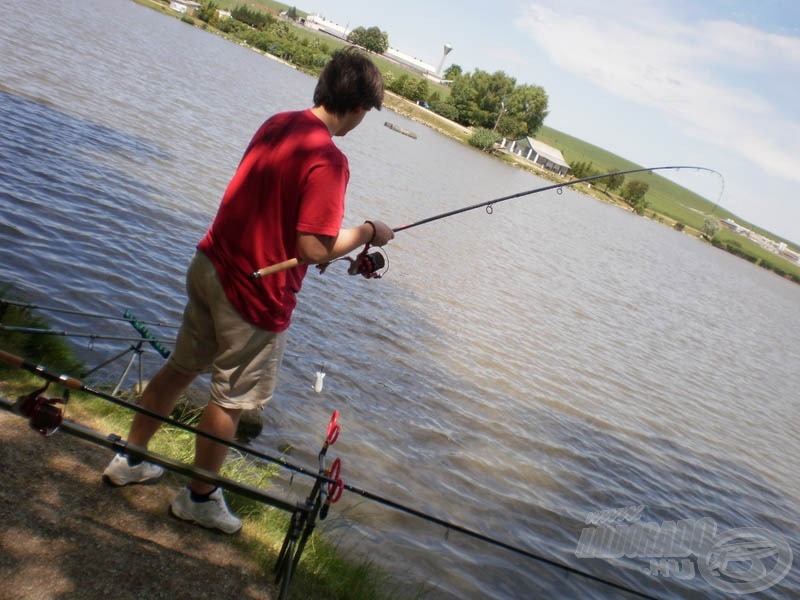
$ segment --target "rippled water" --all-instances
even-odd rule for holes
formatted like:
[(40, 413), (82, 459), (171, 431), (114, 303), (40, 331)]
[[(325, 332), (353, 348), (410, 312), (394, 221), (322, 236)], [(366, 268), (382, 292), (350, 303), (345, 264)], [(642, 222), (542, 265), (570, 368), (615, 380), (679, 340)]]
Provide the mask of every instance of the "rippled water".
[[(713, 597), (721, 594), (698, 574), (689, 580), (644, 575), (648, 559), (578, 559), (574, 553), (588, 512), (644, 504), (646, 521), (713, 518), (720, 530), (756, 526), (781, 535), (798, 553), (797, 392), (800, 388), (800, 287), (688, 237), (568, 190), (499, 203), (489, 216), (482, 209), (403, 231), (388, 248), (390, 270), (379, 282), (347, 277), (338, 262), (324, 275), (310, 274), (302, 292), (275, 401), (265, 409), (267, 427), (254, 444), (266, 452), (290, 442), (296, 460), (312, 462), (333, 408), (340, 409), (343, 432), (332, 453), (342, 458), (347, 482), (510, 544), (660, 597)], [(119, 316), (127, 308), (141, 318), (177, 324), (183, 302), (183, 271), (253, 130), (277, 109), (308, 107), (315, 80), (268, 58), (125, 0), (56, 2), (11, 0), (0, 23), (0, 279), (10, 284), (13, 296), (44, 305)], [(434, 214), (543, 185), (536, 177), (504, 165), (389, 112), (370, 113), (360, 128), (339, 142), (352, 161), (347, 223), (377, 217), (397, 227)], [(326, 526), (395, 572), (428, 581), (436, 598), (619, 597), (615, 590), (346, 494)], [(97, 364), (125, 347), (117, 343), (88, 343), (72, 338), (87, 364)], [(52, 314), (54, 327), (79, 332), (100, 328), (90, 318)], [(797, 566), (762, 597), (780, 598), (798, 594)], [(415, 141), (382, 126), (387, 119), (417, 133)], [(311, 390), (315, 370), (327, 371), (323, 394)], [(149, 352), (144, 363), (151, 373), (161, 360)], [(108, 327), (111, 335), (132, 334), (122, 325)], [(175, 329), (153, 328), (168, 339)]]

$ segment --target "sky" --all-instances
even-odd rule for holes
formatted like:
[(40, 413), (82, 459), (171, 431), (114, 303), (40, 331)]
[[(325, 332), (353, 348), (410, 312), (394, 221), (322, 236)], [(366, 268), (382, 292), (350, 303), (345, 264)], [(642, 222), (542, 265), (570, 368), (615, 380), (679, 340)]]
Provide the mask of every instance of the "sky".
[(299, 8), (350, 28), (376, 26), (389, 35), (389, 45), (437, 67), (443, 56), (445, 43), (453, 46), (443, 65), (459, 64), (464, 72), (501, 70), (521, 84), (543, 86), (549, 98), (549, 112), (544, 124), (648, 167), (683, 164), (711, 168), (721, 173), (722, 178), (701, 172), (661, 172), (747, 221), (800, 245), (800, 0), (492, 0), (378, 2), (374, 0), (311, 0)]

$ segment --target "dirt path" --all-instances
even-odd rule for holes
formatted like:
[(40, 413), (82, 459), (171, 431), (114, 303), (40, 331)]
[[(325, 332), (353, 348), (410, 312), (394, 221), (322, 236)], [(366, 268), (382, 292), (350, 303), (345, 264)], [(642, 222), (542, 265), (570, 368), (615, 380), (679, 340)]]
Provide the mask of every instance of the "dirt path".
[[(200, 599), (271, 599), (278, 596), (261, 566), (230, 543), (230, 538), (176, 520), (167, 515), (167, 508), (180, 483), (110, 488), (101, 483), (101, 473), (111, 456), (110, 451), (62, 432), (46, 438), (29, 428), (25, 419), (0, 408), (0, 600), (99, 599), (195, 600)], [(247, 535), (246, 528), (238, 535)]]

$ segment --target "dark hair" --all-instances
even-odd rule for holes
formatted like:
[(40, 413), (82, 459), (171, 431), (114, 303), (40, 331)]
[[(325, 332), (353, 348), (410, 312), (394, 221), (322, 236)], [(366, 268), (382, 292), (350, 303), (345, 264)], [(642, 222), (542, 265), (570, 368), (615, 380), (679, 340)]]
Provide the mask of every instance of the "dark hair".
[(379, 70), (368, 57), (353, 47), (334, 51), (330, 60), (323, 69), (314, 92), (313, 101), (315, 106), (322, 106), (331, 113), (343, 115), (358, 108), (369, 109), (374, 108), (381, 109), (384, 93), (383, 79)]

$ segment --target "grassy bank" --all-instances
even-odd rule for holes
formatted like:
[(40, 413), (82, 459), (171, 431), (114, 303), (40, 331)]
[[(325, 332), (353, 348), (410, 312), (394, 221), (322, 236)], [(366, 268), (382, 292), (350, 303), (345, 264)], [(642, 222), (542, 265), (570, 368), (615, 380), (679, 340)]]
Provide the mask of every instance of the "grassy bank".
[[(333, 508), (327, 520), (321, 521), (305, 548), (297, 572), (292, 576), (291, 597), (318, 600), (350, 599), (354, 600), (424, 598), (423, 585), (402, 581), (375, 566), (365, 553), (341, 548), (339, 536), (333, 532), (342, 529), (342, 520)], [(289, 524), (290, 514), (252, 499), (227, 493), (231, 507), (245, 520), (242, 532), (229, 538), (232, 550), (256, 559), (267, 583), (274, 579), (273, 569)], [(75, 375), (83, 370), (64, 338), (41, 334), (19, 333), (0, 330), (0, 349), (46, 367), (49, 372)], [(72, 391), (66, 410), (66, 418), (96, 431), (102, 435), (116, 434), (124, 437), (131, 423), (133, 411), (91, 394)], [(222, 469), (222, 475), (279, 497), (286, 495), (274, 490), (271, 481), (278, 469), (276, 465), (255, 459), (233, 450)], [(148, 450), (187, 464), (193, 462), (194, 434), (165, 424), (152, 440)], [(42, 387), (45, 380), (26, 371), (0, 364), (0, 397), (12, 400)], [(4, 304), (3, 324), (47, 329), (46, 321), (27, 310)], [(199, 410), (184, 403), (172, 416), (193, 426), (199, 418)], [(168, 471), (159, 485), (177, 488), (186, 483), (183, 477)], [(59, 385), (51, 384), (43, 395), (57, 399), (63, 393)], [(122, 394), (123, 399), (136, 403), (136, 396)], [(297, 494), (305, 496), (308, 486), (301, 485)], [(106, 454), (106, 450), (97, 445), (97, 454)], [(17, 495), (24, 498), (25, 490), (17, 490)], [(171, 577), (180, 578), (181, 572), (175, 572)], [(98, 386), (98, 390), (108, 393), (108, 389)], [(39, 435), (30, 430), (29, 436)], [(56, 436), (70, 435), (56, 432)], [(119, 510), (130, 510), (123, 505)]]

